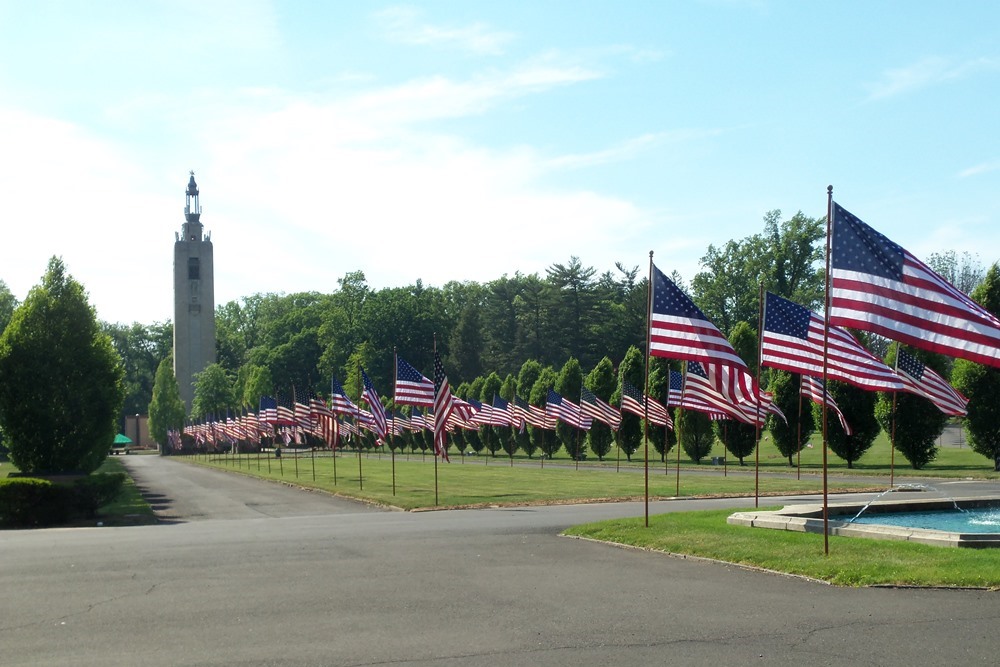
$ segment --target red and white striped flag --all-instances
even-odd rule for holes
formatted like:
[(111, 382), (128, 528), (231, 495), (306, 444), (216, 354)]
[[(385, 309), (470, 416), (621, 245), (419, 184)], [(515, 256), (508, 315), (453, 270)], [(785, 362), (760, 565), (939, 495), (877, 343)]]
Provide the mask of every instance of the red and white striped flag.
[(1000, 368), (1000, 320), (902, 248), (834, 202), (830, 246), (831, 284), (830, 323), (868, 331), (920, 348)]

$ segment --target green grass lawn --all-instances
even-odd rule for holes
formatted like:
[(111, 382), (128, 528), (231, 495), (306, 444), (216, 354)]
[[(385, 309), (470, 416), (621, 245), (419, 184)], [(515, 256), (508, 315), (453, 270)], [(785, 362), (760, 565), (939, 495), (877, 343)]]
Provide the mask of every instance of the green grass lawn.
[(122, 492), (115, 501), (98, 509), (98, 520), (107, 525), (133, 525), (155, 523), (155, 515), (149, 504), (143, 499), (139, 490), (123, 465), (117, 458), (109, 456), (96, 472), (120, 472), (125, 473), (126, 477)]
[[(577, 468), (568, 459), (528, 462), (516, 459), (513, 468), (507, 458), (486, 461), (484, 457), (472, 457), (466, 464), (456, 457), (453, 462), (437, 464), (437, 504), (435, 500), (435, 467), (432, 458), (396, 456), (396, 488), (393, 494), (392, 464), (389, 456), (363, 453), (359, 464), (357, 453), (346, 451), (336, 457), (337, 476), (335, 481), (333, 460), (327, 453), (313, 458), (307, 452), (296, 458), (287, 451), (280, 462), (266, 455), (244, 454), (237, 459), (223, 455), (184, 457), (197, 463), (327, 491), (372, 502), (406, 509), (529, 504), (644, 498), (644, 475), (635, 469), (616, 472), (614, 468), (586, 462)], [(744, 469), (740, 475), (732, 466), (727, 472), (720, 466), (681, 467), (678, 495), (678, 481), (674, 468), (665, 472), (662, 465), (650, 469), (649, 492), (652, 498), (707, 496), (754, 496), (755, 482), (752, 468)], [(821, 481), (816, 475), (806, 475), (801, 480), (771, 475), (761, 477), (759, 487), (760, 495), (816, 493), (822, 491)], [(831, 488), (840, 491), (884, 488), (880, 483), (834, 481)]]
[(734, 509), (664, 514), (650, 517), (650, 525), (646, 529), (643, 519), (623, 519), (576, 526), (567, 530), (564, 534), (673, 553), (707, 558), (815, 578), (835, 584), (850, 586), (897, 585), (999, 588), (1000, 584), (1000, 549), (966, 549), (939, 547), (897, 541), (834, 537), (829, 537), (829, 556), (824, 555), (823, 535), (727, 525), (726, 519)]

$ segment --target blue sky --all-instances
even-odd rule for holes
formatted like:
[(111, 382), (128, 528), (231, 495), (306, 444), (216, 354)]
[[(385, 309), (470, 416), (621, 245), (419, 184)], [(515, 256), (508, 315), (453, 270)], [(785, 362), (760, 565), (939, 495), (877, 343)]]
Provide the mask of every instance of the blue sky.
[(825, 216), (827, 184), (840, 204), (921, 258), (942, 250), (970, 251), (988, 266), (1000, 256), (1000, 3), (708, 1), (681, 2), (321, 2), (211, 1), (0, 1), (0, 188), (5, 210), (0, 276), (20, 299), (37, 283), (50, 256), (61, 255), (104, 320), (149, 323), (172, 318), (172, 243), (183, 221), (184, 189), (193, 168), (201, 190), (202, 219), (215, 244), (217, 304), (257, 292), (333, 291), (346, 271), (362, 270), (373, 288), (455, 280), (485, 281), (518, 271), (532, 273), (575, 256), (602, 273), (618, 263), (645, 268), (652, 249), (658, 268), (691, 279), (707, 246), (759, 232), (767, 210)]

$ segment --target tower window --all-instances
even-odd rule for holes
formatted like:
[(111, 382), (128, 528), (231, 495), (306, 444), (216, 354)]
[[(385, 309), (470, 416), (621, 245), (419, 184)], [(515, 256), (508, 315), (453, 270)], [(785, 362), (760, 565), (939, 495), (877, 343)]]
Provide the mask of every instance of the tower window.
[(193, 257), (188, 259), (188, 280), (200, 280), (200, 266), (198, 258)]

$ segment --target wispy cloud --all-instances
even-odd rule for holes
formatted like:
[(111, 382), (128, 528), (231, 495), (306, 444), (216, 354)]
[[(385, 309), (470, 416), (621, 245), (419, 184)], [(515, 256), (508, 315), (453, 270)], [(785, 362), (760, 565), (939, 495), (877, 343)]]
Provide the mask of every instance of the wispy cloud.
[(496, 30), (481, 22), (464, 25), (437, 25), (423, 21), (421, 12), (411, 7), (395, 6), (378, 12), (375, 16), (382, 26), (388, 39), (394, 42), (413, 45), (448, 47), (483, 55), (499, 55), (503, 53), (505, 45), (515, 38), (513, 33)]
[(881, 80), (868, 86), (870, 100), (884, 99), (971, 76), (980, 72), (1000, 69), (1000, 59), (992, 58), (979, 58), (958, 62), (943, 57), (928, 57), (904, 67), (889, 69), (883, 73)]
[(565, 155), (550, 159), (546, 163), (549, 167), (559, 169), (569, 169), (595, 166), (627, 160), (653, 147), (667, 143), (677, 143), (695, 140), (720, 134), (722, 130), (708, 130), (687, 129), (674, 131), (646, 134), (629, 139), (606, 149), (588, 153)]
[(1000, 170), (1000, 159), (978, 164), (963, 170), (958, 174), (958, 178), (967, 178), (994, 171)]

